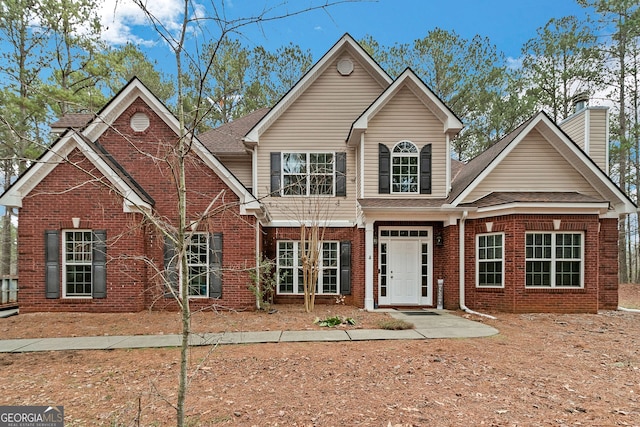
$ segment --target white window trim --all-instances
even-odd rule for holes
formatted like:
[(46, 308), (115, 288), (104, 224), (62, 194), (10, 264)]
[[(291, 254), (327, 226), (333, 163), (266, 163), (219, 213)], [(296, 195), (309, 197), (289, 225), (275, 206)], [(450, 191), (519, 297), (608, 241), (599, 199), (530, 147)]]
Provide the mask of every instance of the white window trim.
[[(281, 197), (303, 198), (306, 197), (335, 197), (336, 191), (336, 151), (286, 151), (281, 153), (280, 184), (280, 193)], [(332, 179), (332, 189), (331, 194), (310, 194), (311, 177), (312, 175), (310, 171), (310, 154), (331, 154), (333, 161), (332, 166), (333, 166), (331, 175)], [(286, 154), (306, 154), (306, 159), (307, 171), (305, 172), (306, 178), (306, 183), (305, 194), (298, 195), (294, 194), (290, 195), (285, 193), (285, 187), (284, 183), (285, 179), (284, 160)], [(302, 175), (300, 174), (285, 174), (288, 175)], [(330, 174), (322, 174), (326, 176)]]
[[(300, 241), (294, 240), (278, 240), (276, 243), (277, 259), (277, 269), (276, 273), (277, 277), (276, 292), (277, 295), (291, 295), (298, 296), (305, 294), (302, 292), (298, 292), (298, 276), (297, 272), (300, 268), (298, 259)], [(287, 267), (287, 269), (294, 269), (293, 282), (293, 292), (281, 292), (279, 279), (280, 277), (280, 243), (284, 242), (288, 242), (293, 243), (294, 265), (293, 267)], [(316, 295), (329, 295), (331, 296), (340, 295), (341, 286), (340, 281), (340, 242), (332, 240), (325, 240), (320, 242), (320, 246), (326, 243), (331, 243), (336, 245), (337, 266), (329, 268), (331, 270), (336, 270), (336, 293), (324, 293), (322, 287), (324, 269), (323, 265), (322, 248), (320, 250), (320, 258), (318, 262), (319, 266), (320, 266), (318, 274), (318, 283)]]
[[(531, 231), (525, 233), (525, 244), (524, 248), (525, 252), (525, 269), (524, 267), (525, 279), (524, 283), (526, 289), (558, 289), (567, 290), (584, 289), (584, 272), (585, 236), (584, 232), (580, 231)], [(560, 234), (581, 234), (580, 269), (580, 286), (560, 286), (556, 285), (556, 263), (559, 261), (577, 261), (577, 259), (558, 259), (555, 257), (556, 243), (556, 235)], [(551, 282), (551, 286), (544, 286), (526, 285), (526, 273), (527, 275), (526, 264), (529, 261), (549, 261), (551, 266), (550, 270)], [(526, 236), (535, 234), (549, 234), (552, 236), (551, 243), (551, 258), (526, 258)]]
[[(390, 167), (390, 194), (420, 194), (420, 150), (418, 150), (418, 146), (410, 140), (401, 140), (396, 143), (391, 150)], [(405, 192), (399, 191), (394, 191), (394, 185), (393, 181), (394, 175), (394, 159), (399, 157), (409, 157), (416, 158), (417, 176), (416, 191)], [(399, 144), (407, 142), (411, 144), (416, 149), (416, 153), (395, 153), (395, 149)]]
[(189, 280), (189, 268), (192, 266), (204, 266), (206, 271), (205, 275), (206, 283), (206, 288), (205, 295), (188, 295), (188, 298), (193, 299), (205, 299), (209, 298), (210, 286), (210, 276), (209, 272), (210, 258), (210, 244), (209, 233), (203, 232), (195, 232), (192, 236), (196, 236), (204, 235), (206, 244), (206, 264), (195, 264), (189, 263), (190, 256), (187, 252), (187, 280)]
[[(494, 233), (483, 233), (476, 235), (476, 252), (475, 256), (476, 262), (476, 288), (481, 289), (503, 289), (505, 286), (505, 234), (500, 232)], [(481, 262), (479, 254), (480, 250), (480, 237), (483, 236), (485, 237), (490, 236), (496, 236), (498, 235), (502, 237), (502, 258), (494, 258), (490, 260), (486, 259), (485, 262), (495, 262), (500, 261), (502, 266), (501, 271), (501, 285), (480, 285), (479, 281), (480, 277), (480, 264)]]
[(88, 232), (92, 235), (91, 247), (93, 252), (93, 230), (89, 229), (65, 229), (61, 230), (62, 238), (62, 273), (62, 298), (71, 299), (93, 299), (93, 270), (91, 273), (91, 295), (67, 295), (67, 265), (86, 265), (93, 266), (93, 253), (92, 254), (92, 260), (88, 263), (81, 263), (67, 262), (66, 258), (67, 252), (66, 254), (67, 233), (72, 232)]

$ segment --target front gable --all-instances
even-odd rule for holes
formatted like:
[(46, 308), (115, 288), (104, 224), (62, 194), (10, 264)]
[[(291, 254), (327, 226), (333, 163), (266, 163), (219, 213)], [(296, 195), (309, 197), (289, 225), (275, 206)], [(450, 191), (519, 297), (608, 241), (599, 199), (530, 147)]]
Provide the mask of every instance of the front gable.
[[(261, 135), (267, 131), (292, 105), (302, 95), (322, 76), (326, 73), (330, 73), (344, 77), (343, 82), (349, 81), (352, 88), (348, 93), (355, 94), (363, 93), (360, 87), (364, 81), (374, 80), (376, 91), (374, 98), (393, 81), (388, 75), (349, 34), (345, 34), (285, 95), (248, 133), (244, 139), (245, 143), (250, 146), (260, 143)], [(333, 85), (329, 85), (330, 92), (324, 101), (333, 107), (340, 107), (340, 101), (349, 102), (349, 96), (341, 96), (339, 100), (330, 96), (335, 90)]]
[(574, 191), (586, 195), (597, 197), (598, 193), (582, 174), (578, 172), (570, 162), (537, 130), (533, 129), (498, 163), (463, 201), (463, 203), (468, 203), (483, 197), (492, 192), (559, 192)]
[(35, 162), (7, 191), (0, 196), (0, 204), (15, 207), (22, 207), (23, 198), (29, 196), (40, 183), (62, 163), (67, 163), (72, 153), (87, 159), (92, 168), (84, 171), (86, 181), (100, 182), (103, 186), (114, 188), (123, 198), (123, 212), (131, 212), (143, 209), (150, 210), (155, 202), (136, 183), (127, 176), (109, 156), (97, 149), (95, 145), (74, 131), (68, 131)]
[[(253, 151), (254, 172), (252, 188), (257, 197), (264, 200), (275, 222), (294, 221), (296, 206), (302, 198), (281, 193), (285, 187), (283, 166), (278, 159), (294, 154), (298, 156), (326, 155), (340, 163), (334, 165), (336, 190), (331, 195), (340, 198), (331, 220), (354, 224), (356, 215), (356, 158), (355, 151), (344, 144), (352, 122), (369, 106), (390, 83), (390, 79), (350, 36), (345, 35), (290, 91), (247, 135), (244, 140), (246, 146)], [(338, 183), (345, 188), (337, 189)]]
[[(160, 101), (135, 77), (80, 130), (70, 130), (65, 133), (16, 181), (12, 187), (1, 196), (0, 203), (19, 207), (22, 199), (50, 172), (55, 165), (65, 160), (67, 154), (75, 148), (79, 149), (100, 171), (125, 198), (125, 211), (141, 208), (149, 209), (152, 205), (144, 199), (145, 186), (153, 189), (158, 186), (154, 183), (149, 183), (145, 176), (153, 173), (155, 158), (161, 159), (166, 156), (170, 146), (176, 143), (180, 130), (179, 122), (161, 101)], [(251, 193), (222, 163), (193, 136), (187, 135), (191, 140), (193, 154), (209, 168), (239, 200), (241, 214), (251, 213), (262, 215), (262, 209), (260, 204)], [(128, 182), (129, 173), (139, 181), (143, 188), (135, 188), (136, 181)], [(101, 153), (99, 148), (103, 143), (106, 148), (105, 153)], [(142, 166), (146, 162), (149, 167)], [(169, 144), (163, 147), (161, 143)]]
[(509, 135), (479, 156), (480, 162), (472, 161), (464, 167), (476, 170), (469, 181), (456, 191), (451, 204), (455, 206), (462, 204), (470, 204), (492, 193), (509, 192), (539, 192), (576, 193), (610, 203), (613, 216), (636, 211), (636, 206), (611, 180), (580, 147), (570, 139), (558, 127), (545, 113), (539, 113)]
[[(362, 198), (381, 197), (418, 197), (443, 198), (447, 196), (450, 171), (449, 139), (462, 129), (462, 124), (453, 113), (442, 102), (411, 70), (408, 69), (368, 107), (352, 125), (347, 141), (349, 146), (359, 146), (364, 158), (362, 174), (363, 178)], [(380, 162), (380, 156), (388, 154), (392, 163), (394, 146), (405, 142), (412, 144), (415, 148), (419, 163), (418, 167), (419, 181), (416, 191), (405, 194), (394, 191), (392, 183), (388, 188), (381, 181), (393, 181), (393, 169), (384, 167)], [(389, 169), (387, 176), (383, 176), (385, 169)]]

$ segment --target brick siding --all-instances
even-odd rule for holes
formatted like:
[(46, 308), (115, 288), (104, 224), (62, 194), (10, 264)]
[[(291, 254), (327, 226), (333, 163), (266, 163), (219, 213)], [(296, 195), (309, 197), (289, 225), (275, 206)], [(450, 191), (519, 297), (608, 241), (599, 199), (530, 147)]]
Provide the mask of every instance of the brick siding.
[[(164, 298), (157, 272), (163, 269), (163, 237), (139, 214), (122, 212), (122, 198), (101, 184), (89, 181), (88, 176), (82, 169), (90, 170), (101, 179), (99, 172), (77, 150), (70, 155), (69, 162), (60, 163), (23, 201), (23, 206), (20, 210), (19, 246), (20, 308), (22, 312), (37, 311), (73, 311), (114, 312), (137, 311), (148, 308), (161, 309), (177, 309), (177, 304), (172, 299)], [(250, 280), (248, 269), (255, 267), (256, 252), (255, 235), (256, 218), (240, 214), (237, 197), (213, 171), (194, 155), (187, 159), (188, 214), (194, 219), (205, 210), (214, 197), (221, 196), (214, 206), (213, 215), (201, 224), (199, 231), (223, 232), (223, 290), (221, 299), (191, 299), (191, 305), (195, 310), (213, 306), (238, 309), (255, 307), (255, 298), (249, 289)], [(177, 136), (141, 99), (137, 99), (98, 140), (148, 193), (155, 201), (154, 209), (157, 215), (175, 225), (177, 221), (177, 197), (171, 171), (161, 159), (170, 158)], [(71, 218), (81, 218), (81, 228), (107, 230), (107, 297), (103, 299), (46, 299), (44, 284), (44, 231), (72, 228)], [(129, 125), (131, 116), (137, 112), (145, 112), (150, 118), (150, 127), (145, 132), (134, 132)], [(140, 260), (141, 255), (152, 260), (153, 266)]]
[[(580, 312), (595, 313), (600, 308), (614, 308), (617, 302), (617, 221), (608, 219), (600, 220), (597, 215), (511, 215), (487, 219), (466, 221), (465, 234), (465, 292), (467, 307), (477, 310), (515, 312), (558, 312), (575, 313)], [(583, 231), (584, 235), (583, 249), (584, 249), (583, 275), (584, 287), (579, 289), (558, 288), (550, 289), (533, 289), (525, 287), (526, 264), (525, 259), (525, 233), (531, 231), (554, 231), (553, 219), (561, 219), (560, 232)], [(486, 233), (486, 222), (493, 222), (493, 232), (504, 232), (504, 272), (504, 288), (476, 288), (476, 235)]]

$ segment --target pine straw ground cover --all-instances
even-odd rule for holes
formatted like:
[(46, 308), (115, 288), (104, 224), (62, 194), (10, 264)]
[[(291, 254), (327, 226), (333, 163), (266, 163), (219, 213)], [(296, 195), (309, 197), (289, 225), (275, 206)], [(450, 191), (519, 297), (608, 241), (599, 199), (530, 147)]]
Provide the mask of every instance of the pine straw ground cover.
[[(498, 328), (500, 334), (491, 338), (327, 343), (286, 343), (195, 348), (190, 351), (192, 380), (188, 400), (189, 425), (196, 426), (468, 426), (472, 425), (501, 426), (640, 426), (640, 314), (606, 311), (597, 315), (497, 314), (498, 320), (470, 317)], [(0, 405), (64, 405), (66, 426), (159, 426), (175, 424), (171, 402), (175, 401), (179, 353), (177, 348), (101, 351), (75, 351), (0, 355)], [(0, 320), (2, 338), (138, 333), (177, 333), (177, 321), (167, 314), (142, 313), (135, 315), (24, 315)], [(207, 331), (225, 330), (314, 329), (313, 319), (329, 314), (353, 317), (361, 327), (372, 327), (385, 315), (365, 313), (342, 306), (325, 306), (325, 311), (310, 316), (287, 307), (272, 315), (251, 313), (223, 313), (194, 320), (194, 331), (205, 326)], [(626, 285), (620, 289), (621, 305), (640, 307), (640, 285)]]

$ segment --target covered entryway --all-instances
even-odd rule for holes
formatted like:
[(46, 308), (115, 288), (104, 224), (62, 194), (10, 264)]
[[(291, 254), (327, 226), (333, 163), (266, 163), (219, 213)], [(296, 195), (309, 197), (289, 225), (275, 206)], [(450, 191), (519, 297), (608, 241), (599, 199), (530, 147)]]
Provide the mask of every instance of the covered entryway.
[(395, 306), (402, 305), (416, 306), (421, 305), (429, 306), (433, 304), (432, 279), (432, 227), (421, 228), (407, 227), (380, 227), (378, 239), (379, 244), (378, 249), (379, 258), (378, 267), (379, 274), (378, 281), (378, 304)]

